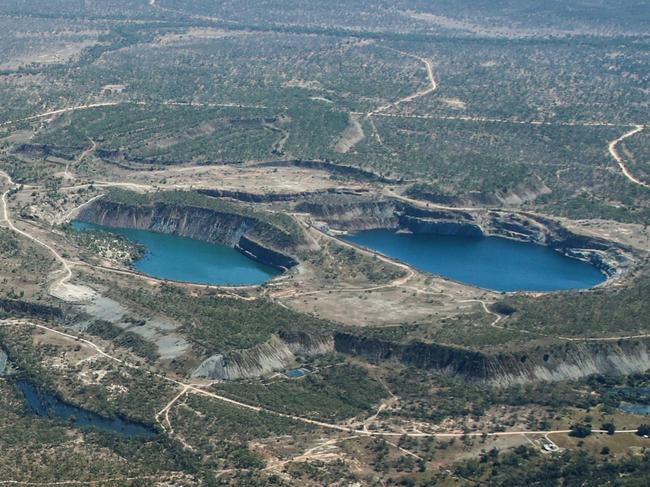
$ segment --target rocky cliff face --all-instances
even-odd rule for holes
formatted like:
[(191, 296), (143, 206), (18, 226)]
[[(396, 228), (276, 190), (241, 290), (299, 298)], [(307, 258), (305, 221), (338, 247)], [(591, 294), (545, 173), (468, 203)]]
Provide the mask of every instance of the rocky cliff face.
[(295, 362), (297, 355), (310, 356), (334, 352), (360, 357), (373, 362), (392, 361), (423, 369), (457, 375), (469, 380), (499, 387), (542, 381), (557, 381), (578, 379), (594, 374), (624, 375), (648, 371), (650, 367), (650, 338), (621, 340), (585, 341), (573, 341), (518, 351), (491, 354), (448, 345), (419, 342), (401, 343), (355, 335), (351, 333), (338, 332), (331, 336), (313, 336), (303, 333), (282, 333), (275, 335), (268, 341), (249, 349), (214, 355), (208, 358), (192, 373), (193, 377), (227, 380), (259, 377), (286, 368)]
[(335, 338), (335, 349), (339, 352), (362, 357), (374, 361), (395, 361), (419, 368), (460, 375), (467, 379), (497, 386), (505, 386), (540, 381), (556, 381), (582, 378), (594, 374), (624, 375), (639, 372), (644, 372), (650, 368), (650, 339), (636, 339), (613, 341), (601, 341), (567, 342), (563, 344), (514, 353), (502, 353), (493, 355), (451, 346), (418, 342), (403, 344), (379, 339), (362, 337), (346, 333), (336, 333)]
[(66, 159), (73, 159), (73, 154), (78, 150), (83, 150), (77, 147), (60, 147), (44, 144), (21, 144), (13, 149), (14, 153), (23, 155), (34, 158), (46, 158), (50, 156), (60, 157)]
[(146, 206), (131, 206), (102, 200), (84, 208), (79, 215), (79, 219), (106, 226), (143, 229), (165, 233), (169, 233), (234, 247), (245, 233), (254, 225), (254, 221), (239, 216), (220, 213), (202, 208), (184, 208), (164, 205)]
[(257, 164), (263, 167), (283, 167), (290, 166), (301, 167), (326, 171), (339, 176), (345, 176), (357, 179), (382, 182), (392, 184), (400, 183), (402, 179), (397, 179), (389, 178), (374, 172), (356, 167), (339, 164), (334, 163), (330, 161), (294, 159), (296, 160), (286, 160), (270, 161)]
[(396, 211), (396, 207), (394, 203), (384, 200), (373, 200), (338, 198), (338, 201), (324, 202), (302, 202), (296, 206), (296, 211), (310, 213), (315, 219), (327, 221), (333, 228), (354, 231), (382, 228), (399, 228), (399, 216)]
[(78, 219), (111, 227), (136, 228), (178, 235), (204, 241), (226, 245), (242, 251), (252, 258), (271, 266), (283, 269), (291, 267), (298, 262), (284, 252), (273, 248), (273, 244), (266, 240), (269, 225), (256, 219), (235, 214), (225, 213), (206, 208), (158, 204), (143, 206), (132, 206), (110, 201), (99, 200), (81, 210)]
[(475, 219), (479, 221), (485, 235), (498, 236), (547, 246), (565, 255), (592, 263), (609, 277), (618, 277), (623, 274), (633, 260), (635, 250), (599, 238), (574, 234), (555, 221), (535, 214), (490, 211), (486, 213), (477, 213)]
[(511, 188), (503, 188), (490, 192), (469, 192), (465, 194), (457, 195), (447, 195), (419, 185), (412, 186), (407, 192), (408, 195), (416, 199), (427, 201), (441, 205), (464, 207), (482, 207), (486, 206), (493, 207), (515, 207), (527, 202), (533, 201), (540, 196), (551, 193), (551, 190), (545, 184), (543, 180), (537, 176), (534, 176), (529, 179), (518, 184)]
[(213, 355), (207, 359), (192, 373), (192, 377), (201, 377), (215, 379), (229, 380), (259, 377), (286, 368), (295, 361), (297, 355), (317, 355), (334, 351), (334, 341), (332, 337), (315, 337), (300, 333), (282, 334), (274, 335), (269, 341), (256, 346), (250, 349), (234, 351), (226, 354)]
[(264, 193), (264, 194), (233, 190), (217, 189), (198, 189), (197, 193), (216, 198), (228, 198), (250, 203), (263, 203), (292, 201), (326, 195), (359, 195), (367, 193), (368, 189), (328, 188), (328, 189), (306, 192)]
[(298, 261), (292, 257), (266, 247), (242, 235), (239, 241), (234, 248), (242, 252), (249, 257), (262, 263), (282, 270), (286, 270), (298, 264)]

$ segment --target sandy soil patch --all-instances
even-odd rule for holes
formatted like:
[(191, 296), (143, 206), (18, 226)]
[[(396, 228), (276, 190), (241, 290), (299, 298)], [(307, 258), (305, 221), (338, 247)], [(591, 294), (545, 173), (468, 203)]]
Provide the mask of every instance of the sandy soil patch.
[(184, 32), (180, 33), (171, 33), (160, 36), (157, 40), (158, 44), (166, 46), (176, 44), (184, 43), (196, 40), (206, 40), (219, 39), (227, 37), (249, 35), (247, 32), (237, 32), (214, 28), (202, 28), (194, 27), (188, 29)]
[[(175, 359), (190, 350), (190, 344), (176, 331), (181, 325), (170, 320), (156, 317), (141, 316), (115, 300), (102, 296), (97, 296), (93, 301), (84, 306), (84, 311), (96, 319), (108, 321), (124, 329), (140, 335), (148, 341), (156, 344), (161, 359)], [(144, 324), (138, 327), (124, 321), (124, 317), (146, 320)]]
[(310, 90), (318, 90), (320, 91), (324, 89), (322, 85), (319, 81), (315, 80), (309, 80), (295, 79), (296, 78), (289, 80), (282, 83), (282, 87), (287, 88), (300, 88)]
[(563, 226), (572, 231), (589, 236), (599, 237), (650, 252), (650, 228), (641, 224), (625, 223), (607, 220), (594, 219), (586, 220), (578, 220), (560, 219)]
[(12, 58), (7, 59), (0, 64), (0, 69), (16, 69), (33, 64), (58, 64), (67, 62), (79, 56), (83, 50), (96, 44), (96, 40), (85, 40), (76, 42), (63, 42), (51, 41), (46, 45), (42, 45), (35, 47), (30, 50)]
[(599, 29), (576, 25), (575, 27), (566, 29), (547, 27), (540, 27), (528, 28), (524, 26), (519, 27), (515, 26), (509, 27), (504, 24), (505, 19), (498, 19), (491, 25), (487, 23), (482, 24), (465, 20), (456, 19), (451, 17), (424, 12), (419, 12), (409, 10), (398, 12), (405, 17), (435, 25), (441, 28), (445, 29), (469, 32), (478, 36), (507, 38), (511, 39), (520, 38), (593, 34), (605, 35), (606, 31)]
[(49, 292), (53, 296), (67, 302), (88, 302), (96, 296), (96, 292), (87, 286), (79, 285), (66, 282), (60, 282), (56, 281), (50, 288)]
[(441, 101), (451, 108), (461, 110), (465, 110), (466, 108), (466, 103), (461, 100), (457, 98), (442, 98)]
[(270, 193), (287, 193), (319, 191), (337, 187), (345, 187), (353, 189), (365, 188), (368, 184), (351, 181), (333, 180), (330, 173), (324, 170), (303, 168), (289, 166), (265, 167), (250, 165), (185, 166), (153, 171), (131, 171), (100, 164), (90, 177), (99, 180), (119, 180), (142, 184), (150, 184), (165, 189), (193, 189), (206, 188), (248, 192), (257, 194)]
[(343, 131), (335, 145), (334, 150), (340, 153), (347, 153), (355, 146), (365, 138), (365, 135), (359, 119), (359, 115), (350, 114), (348, 127)]
[(76, 364), (93, 360), (93, 357), (96, 357), (96, 352), (89, 348), (78, 344), (68, 338), (41, 328), (34, 330), (33, 337), (33, 342), (35, 346), (52, 346), (56, 348), (61, 352), (59, 358), (70, 364)]
[[(444, 317), (453, 316), (472, 309), (473, 303), (463, 303), (462, 300), (475, 299), (486, 292), (439, 278), (429, 278), (430, 284), (425, 284), (423, 277), (417, 276), (402, 286), (390, 287), (374, 290), (358, 290), (342, 287), (330, 290), (323, 290), (314, 294), (287, 296), (281, 300), (293, 308), (331, 320), (357, 326), (391, 326), (405, 323), (437, 321)], [(318, 282), (298, 282), (298, 288), (306, 293), (311, 286), (318, 287)], [(297, 281), (307, 280), (311, 278), (307, 275), (298, 277)]]
[(316, 101), (321, 101), (325, 103), (333, 104), (334, 102), (331, 100), (327, 98), (319, 96), (318, 96), (309, 97), (309, 99)]

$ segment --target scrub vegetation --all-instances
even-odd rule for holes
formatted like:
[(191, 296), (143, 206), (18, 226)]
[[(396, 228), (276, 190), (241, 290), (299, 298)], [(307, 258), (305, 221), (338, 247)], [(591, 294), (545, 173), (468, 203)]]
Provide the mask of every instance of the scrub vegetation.
[(232, 397), (252, 403), (264, 405), (274, 410), (327, 420), (344, 420), (369, 410), (387, 395), (383, 386), (376, 381), (371, 379), (363, 369), (348, 364), (332, 365), (310, 373), (306, 376), (298, 379), (275, 380), (268, 383), (225, 383), (216, 387)]
[(642, 335), (650, 332), (650, 303), (645, 298), (650, 291), (650, 271), (646, 266), (633, 283), (614, 289), (599, 289), (578, 293), (555, 293), (533, 300), (529, 300), (518, 297), (509, 298), (501, 302), (517, 311), (503, 324), (510, 330), (522, 330), (547, 336), (556, 336), (561, 335), (590, 337), (615, 333), (622, 335)]
[(114, 293), (115, 297), (147, 310), (155, 310), (184, 324), (183, 330), (192, 341), (210, 354), (232, 350), (249, 348), (269, 340), (273, 334), (283, 331), (293, 331), (318, 332), (331, 329), (331, 325), (325, 321), (287, 309), (271, 302), (264, 300), (249, 301), (221, 296), (208, 292), (202, 295), (194, 296), (172, 285), (165, 285), (156, 292), (148, 292), (144, 290), (124, 290), (116, 289)]

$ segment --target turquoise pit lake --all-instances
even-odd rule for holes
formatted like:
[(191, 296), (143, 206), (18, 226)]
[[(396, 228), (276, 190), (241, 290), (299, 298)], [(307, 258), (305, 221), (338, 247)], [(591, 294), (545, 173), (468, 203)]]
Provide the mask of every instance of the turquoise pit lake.
[(345, 240), (400, 260), (418, 269), (478, 287), (500, 291), (549, 291), (590, 288), (605, 281), (607, 277), (591, 264), (565, 256), (545, 246), (494, 237), (483, 238), (402, 233), (386, 230), (371, 230), (345, 236)]
[(145, 230), (125, 228), (108, 227), (80, 221), (73, 221), (73, 228), (80, 231), (95, 230), (103, 231), (122, 236), (133, 242), (143, 245), (146, 249), (145, 257), (133, 263), (135, 270), (152, 277), (176, 281), (215, 285), (255, 285), (263, 283), (278, 275), (280, 271), (251, 259), (242, 253), (228, 246), (200, 241), (195, 239)]

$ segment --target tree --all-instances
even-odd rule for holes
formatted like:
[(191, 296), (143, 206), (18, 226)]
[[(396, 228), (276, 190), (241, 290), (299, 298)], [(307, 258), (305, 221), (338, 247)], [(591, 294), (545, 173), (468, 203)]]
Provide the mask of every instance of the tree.
[(613, 435), (615, 432), (615, 426), (613, 423), (609, 422), (607, 423), (603, 423), (602, 428), (602, 429), (606, 430), (608, 435)]
[(592, 434), (592, 430), (591, 425), (583, 424), (575, 425), (571, 426), (569, 436), (580, 438), (584, 438)]
[(636, 434), (639, 436), (650, 436), (650, 424), (641, 424), (637, 430)]

